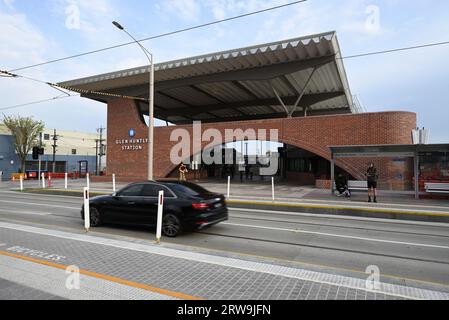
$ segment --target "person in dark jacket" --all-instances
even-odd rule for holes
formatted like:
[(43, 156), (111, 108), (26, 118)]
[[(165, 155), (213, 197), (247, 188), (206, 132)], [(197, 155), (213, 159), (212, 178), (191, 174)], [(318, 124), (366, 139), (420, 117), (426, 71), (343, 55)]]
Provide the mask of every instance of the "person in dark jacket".
[(349, 189), (348, 182), (348, 178), (341, 173), (337, 176), (336, 183), (336, 188), (340, 195), (340, 196), (344, 195), (348, 198), (351, 197), (351, 193)]
[(367, 170), (366, 176), (368, 181), (368, 190), (369, 202), (372, 202), (372, 198), (375, 204), (376, 202), (377, 204), (377, 185), (379, 176), (378, 173), (377, 169), (373, 163), (372, 162)]

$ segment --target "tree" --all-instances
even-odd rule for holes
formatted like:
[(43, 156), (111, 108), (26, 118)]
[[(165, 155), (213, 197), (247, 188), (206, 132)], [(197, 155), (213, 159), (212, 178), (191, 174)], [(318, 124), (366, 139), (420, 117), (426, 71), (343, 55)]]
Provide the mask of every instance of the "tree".
[(4, 116), (3, 123), (11, 132), (15, 139), (15, 149), (18, 156), (21, 161), (21, 172), (24, 173), (25, 171), (25, 165), (27, 157), (34, 147), (39, 145), (39, 135), (43, 132), (45, 127), (43, 122), (39, 121), (35, 121), (32, 117), (10, 116)]

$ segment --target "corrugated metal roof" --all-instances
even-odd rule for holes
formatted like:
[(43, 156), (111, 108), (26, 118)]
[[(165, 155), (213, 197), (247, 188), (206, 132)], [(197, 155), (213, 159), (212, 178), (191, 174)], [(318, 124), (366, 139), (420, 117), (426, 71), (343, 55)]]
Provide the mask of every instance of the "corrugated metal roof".
[[(156, 113), (156, 117), (176, 123), (178, 119), (194, 119), (212, 117), (234, 118), (235, 120), (250, 119), (250, 115), (254, 115), (270, 117), (285, 111), (276, 96), (275, 92), (286, 101), (291, 101), (302, 92), (314, 68), (318, 67), (303, 94), (315, 96), (309, 110), (327, 110), (344, 113), (354, 112), (351, 93), (341, 57), (340, 49), (335, 31), (321, 34), (199, 56), (161, 63), (155, 65), (155, 103), (160, 111), (166, 109), (168, 113)], [(149, 67), (145, 66), (66, 82), (62, 85), (88, 90), (105, 91), (124, 94), (143, 96), (148, 96), (148, 85)], [(318, 94), (341, 93), (340, 97), (335, 98), (323, 95), (320, 101)], [(303, 110), (301, 101), (297, 111)], [(89, 98), (107, 101), (98, 97)], [(294, 103), (284, 103), (289, 106)]]

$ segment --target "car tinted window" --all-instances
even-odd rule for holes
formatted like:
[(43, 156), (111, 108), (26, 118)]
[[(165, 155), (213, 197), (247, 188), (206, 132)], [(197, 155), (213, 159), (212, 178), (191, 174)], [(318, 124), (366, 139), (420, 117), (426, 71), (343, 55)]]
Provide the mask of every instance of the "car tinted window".
[(147, 184), (143, 187), (141, 195), (145, 197), (158, 197), (159, 193), (160, 190), (161, 192), (161, 187), (151, 184)]
[(211, 193), (207, 190), (195, 184), (189, 183), (185, 183), (181, 184), (173, 184), (170, 186), (174, 191), (178, 193), (178, 192), (185, 195), (196, 196), (204, 194), (208, 194)]
[(173, 197), (173, 193), (167, 188), (165, 186), (153, 184), (147, 184), (143, 187), (141, 195), (145, 197), (158, 197), (160, 191), (164, 191), (164, 196), (167, 198), (171, 198)]
[(120, 193), (119, 191), (119, 196), (125, 196), (129, 197), (134, 196), (140, 196), (142, 188), (142, 185), (135, 185), (128, 187), (123, 190)]

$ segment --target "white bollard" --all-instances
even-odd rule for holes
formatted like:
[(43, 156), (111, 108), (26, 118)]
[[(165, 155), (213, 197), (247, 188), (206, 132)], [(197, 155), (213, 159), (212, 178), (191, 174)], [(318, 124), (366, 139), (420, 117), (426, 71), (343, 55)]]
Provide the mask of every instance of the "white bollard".
[(160, 191), (159, 194), (158, 212), (157, 221), (156, 241), (156, 242), (158, 245), (161, 241), (162, 231), (163, 215), (164, 195), (164, 191)]
[(20, 191), (23, 191), (24, 190), (23, 177), (21, 174), (20, 179)]
[(115, 194), (116, 190), (116, 176), (114, 173), (112, 176), (113, 191)]
[(90, 176), (88, 172), (86, 175), (86, 178), (87, 188), (90, 189)]
[(67, 191), (68, 187), (68, 173), (65, 173), (65, 188)]
[(272, 177), (272, 199), (274, 203), (275, 201), (275, 184), (274, 177)]
[(90, 226), (90, 206), (89, 199), (90, 197), (88, 188), (84, 188), (84, 216), (85, 228), (86, 232), (89, 232)]
[(42, 184), (42, 188), (45, 189), (46, 187), (45, 177), (45, 173), (42, 173), (41, 178)]
[(227, 197), (228, 201), (230, 198), (230, 194), (231, 182), (231, 178), (232, 177), (228, 176), (228, 184), (227, 193)]

